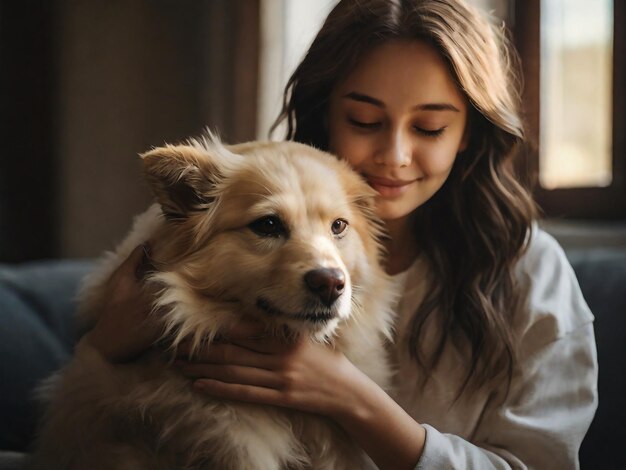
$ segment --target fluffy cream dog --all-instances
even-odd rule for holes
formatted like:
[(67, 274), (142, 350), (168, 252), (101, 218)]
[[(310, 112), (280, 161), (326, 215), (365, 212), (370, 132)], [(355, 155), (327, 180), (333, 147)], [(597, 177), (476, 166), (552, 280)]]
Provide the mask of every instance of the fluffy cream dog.
[(80, 344), (73, 359), (52, 382), (49, 405), (31, 467), (50, 469), (265, 469), (354, 469), (369, 466), (368, 459), (336, 424), (325, 418), (281, 408), (220, 401), (192, 391), (189, 381), (168, 364), (179, 342), (192, 336), (195, 346), (212, 339), (244, 314), (254, 316), (267, 324), (269, 334), (285, 331), (307, 336), (312, 341), (332, 343), (383, 388), (388, 388), (391, 372), (385, 358), (385, 343), (391, 336), (393, 294), (389, 279), (381, 268), (380, 224), (374, 215), (374, 193), (348, 165), (327, 154), (297, 143), (249, 143), (227, 148), (211, 135), (185, 145), (160, 147), (142, 155), (146, 177), (159, 202), (137, 218), (130, 234), (85, 283), (79, 315), (92, 325), (98, 317), (106, 280), (136, 245), (152, 239), (152, 257), (156, 269), (145, 282), (156, 293), (152, 321), (162, 321), (170, 349), (154, 348), (132, 363), (110, 364), (89, 346)]

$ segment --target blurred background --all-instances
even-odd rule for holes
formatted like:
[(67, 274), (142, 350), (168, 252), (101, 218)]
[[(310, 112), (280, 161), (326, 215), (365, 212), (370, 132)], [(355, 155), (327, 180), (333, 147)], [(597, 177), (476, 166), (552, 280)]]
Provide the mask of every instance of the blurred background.
[[(200, 134), (206, 126), (216, 129), (228, 143), (268, 137), (269, 127), (279, 112), (283, 87), (335, 0), (0, 0), (0, 107), (2, 142), (0, 153), (0, 262), (56, 258), (91, 258), (115, 246), (129, 229), (133, 216), (146, 208), (152, 198), (141, 177), (138, 154), (149, 148)], [(565, 245), (626, 246), (625, 59), (624, 2), (572, 0), (471, 0), (509, 27), (522, 59), (525, 82), (524, 99), (532, 146), (521, 168), (535, 184), (535, 193), (544, 211), (546, 225)]]

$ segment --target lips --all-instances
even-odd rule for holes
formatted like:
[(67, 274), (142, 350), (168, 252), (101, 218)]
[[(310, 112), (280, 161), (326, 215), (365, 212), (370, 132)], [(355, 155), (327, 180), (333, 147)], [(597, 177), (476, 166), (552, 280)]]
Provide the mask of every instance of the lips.
[(409, 180), (392, 179), (368, 175), (364, 175), (369, 185), (379, 193), (382, 197), (396, 197), (405, 193), (410, 187), (413, 184), (422, 179), (420, 178)]
[(306, 321), (313, 323), (325, 323), (335, 318), (336, 314), (333, 310), (321, 307), (309, 309), (305, 311), (291, 314), (284, 312), (273, 305), (266, 299), (262, 298), (258, 298), (256, 304), (260, 309), (272, 316), (295, 320)]

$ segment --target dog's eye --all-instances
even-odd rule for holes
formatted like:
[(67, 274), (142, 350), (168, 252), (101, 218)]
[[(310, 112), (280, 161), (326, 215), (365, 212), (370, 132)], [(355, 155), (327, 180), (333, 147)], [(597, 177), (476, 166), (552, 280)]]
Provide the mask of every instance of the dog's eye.
[(348, 226), (348, 222), (346, 220), (342, 219), (336, 219), (333, 223), (331, 227), (333, 234), (338, 235), (342, 234), (346, 230)]
[(282, 236), (286, 234), (286, 230), (282, 222), (279, 217), (275, 216), (266, 216), (256, 220), (249, 225), (249, 227), (252, 231), (258, 235), (262, 236), (273, 237), (278, 237)]

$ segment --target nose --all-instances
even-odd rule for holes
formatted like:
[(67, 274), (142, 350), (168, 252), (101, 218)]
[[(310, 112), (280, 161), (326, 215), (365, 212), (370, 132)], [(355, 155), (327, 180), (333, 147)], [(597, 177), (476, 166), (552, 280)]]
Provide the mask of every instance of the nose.
[(381, 153), (378, 163), (394, 167), (404, 167), (409, 166), (412, 160), (413, 148), (413, 143), (410, 135), (405, 131), (401, 129), (390, 131), (385, 147)]
[(329, 308), (343, 292), (345, 288), (345, 278), (344, 274), (340, 269), (334, 268), (322, 268), (309, 271), (304, 275), (304, 279), (310, 291), (319, 297), (320, 300)]

